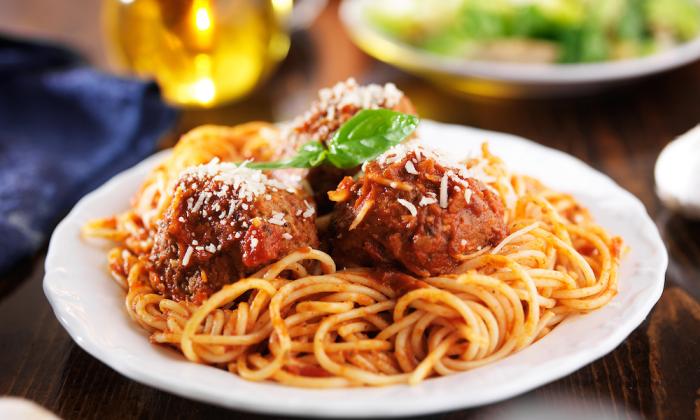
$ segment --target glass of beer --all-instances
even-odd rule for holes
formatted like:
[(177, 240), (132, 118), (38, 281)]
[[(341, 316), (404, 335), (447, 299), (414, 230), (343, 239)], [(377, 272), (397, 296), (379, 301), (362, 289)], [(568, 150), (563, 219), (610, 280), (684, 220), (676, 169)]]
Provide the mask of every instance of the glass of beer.
[(292, 7), (292, 0), (103, 0), (103, 18), (109, 41), (120, 65), (138, 76), (156, 79), (166, 99), (174, 104), (188, 106), (209, 107), (240, 98), (256, 87), (287, 54), (290, 42), (283, 24)]

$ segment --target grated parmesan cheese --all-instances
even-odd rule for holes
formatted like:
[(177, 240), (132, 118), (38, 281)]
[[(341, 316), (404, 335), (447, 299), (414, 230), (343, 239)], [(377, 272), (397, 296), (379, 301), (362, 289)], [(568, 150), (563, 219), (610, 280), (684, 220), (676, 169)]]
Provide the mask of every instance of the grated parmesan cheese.
[(305, 204), (307, 208), (306, 209), (303, 213), (302, 215), (304, 218), (308, 218), (315, 214), (315, 209), (305, 200), (304, 199), (304, 204)]
[(423, 196), (419, 202), (420, 207), (421, 206), (424, 206), (436, 203), (438, 201), (435, 199), (436, 198)]
[(404, 199), (399, 198), (397, 201), (408, 210), (414, 218), (417, 214), (417, 210), (414, 204)]
[[(413, 140), (406, 143), (399, 144), (392, 147), (376, 158), (376, 162), (382, 165), (388, 165), (406, 160), (404, 167), (407, 173), (413, 173), (411, 169), (416, 169), (415, 165), (426, 159), (434, 160), (438, 164), (446, 169), (449, 178), (455, 183), (459, 185), (455, 189), (460, 191), (462, 186), (468, 189), (469, 185), (466, 179), (473, 178), (478, 180), (486, 184), (495, 182), (496, 178), (487, 174), (484, 170), (488, 162), (484, 160), (471, 168), (467, 168), (465, 162), (458, 160), (450, 155), (431, 148), (420, 142), (420, 140)], [(410, 154), (415, 155), (409, 159)]]
[(268, 220), (269, 223), (281, 226), (284, 226), (286, 223), (285, 218), (285, 214), (281, 212), (274, 212), (272, 217)]
[(448, 202), (448, 176), (446, 172), (441, 179), (439, 194), (440, 192), (439, 199), (439, 204), (441, 208), (447, 208)]
[(189, 263), (190, 259), (194, 250), (193, 250), (192, 246), (188, 246), (182, 261), (182, 264), (185, 268)]
[(465, 200), (468, 205), (469, 203), (470, 205), (473, 192), (470, 188), (467, 188), (464, 193)]
[(282, 234), (282, 237), (287, 240), (291, 240), (293, 237), (290, 233), (286, 232)]
[(247, 161), (240, 165), (227, 162), (222, 163), (215, 157), (208, 163), (190, 167), (184, 170), (181, 177), (192, 184), (192, 188), (196, 190), (198, 186), (198, 181), (205, 181), (210, 180), (222, 183), (219, 191), (212, 192), (206, 191), (199, 195), (197, 203), (191, 206), (192, 211), (198, 211), (202, 204), (209, 201), (213, 195), (222, 196), (231, 188), (245, 201), (252, 202), (255, 197), (266, 194), (267, 189), (281, 189), (294, 191), (293, 186), (285, 183), (278, 179), (269, 178), (266, 174), (259, 170), (246, 167)]
[[(187, 210), (191, 213), (197, 213), (209, 222), (214, 223), (218, 220), (220, 224), (234, 226), (238, 223), (243, 228), (247, 228), (247, 214), (235, 214), (239, 209), (248, 210), (253, 206), (258, 196), (267, 200), (272, 200), (271, 192), (282, 190), (296, 192), (292, 185), (279, 179), (268, 178), (266, 174), (261, 171), (246, 167), (247, 161), (242, 164), (222, 163), (216, 158), (205, 164), (188, 167), (181, 174), (178, 182), (174, 184), (178, 188), (184, 189), (189, 188), (196, 193), (187, 199)], [(196, 251), (205, 249), (213, 254), (217, 248), (215, 244), (211, 244), (204, 248), (195, 241), (191, 243)], [(285, 225), (284, 214), (279, 215), (273, 214), (272, 223)], [(180, 217), (181, 222), (186, 222), (186, 218)], [(227, 201), (218, 201), (219, 198)]]
[(406, 172), (410, 174), (417, 175), (418, 175), (418, 172), (415, 167), (413, 163), (410, 160), (406, 162), (405, 167)]
[[(299, 116), (289, 125), (283, 128), (282, 138), (286, 138), (293, 149), (311, 140), (317, 140), (326, 141), (338, 127), (348, 113), (352, 114), (361, 109), (368, 109), (393, 108), (400, 104), (405, 95), (390, 82), (384, 85), (372, 84), (364, 86), (359, 85), (355, 80), (351, 78), (345, 81), (337, 83), (331, 87), (319, 90), (318, 97), (304, 114)], [(313, 127), (313, 132), (309, 132), (309, 127)]]
[(339, 111), (349, 106), (367, 109), (374, 109), (382, 107), (387, 108), (391, 108), (398, 105), (404, 94), (392, 83), (388, 83), (383, 86), (376, 84), (371, 84), (364, 86), (358, 85), (354, 78), (349, 78), (347, 81), (340, 82), (329, 88), (321, 89), (318, 93), (318, 100), (313, 104), (311, 109), (295, 122), (301, 123), (311, 118), (316, 114), (320, 112), (324, 113), (325, 117), (330, 120), (334, 119)]
[(203, 203), (205, 198), (205, 194), (201, 193), (198, 198), (197, 201), (192, 209), (192, 212), (197, 212)]

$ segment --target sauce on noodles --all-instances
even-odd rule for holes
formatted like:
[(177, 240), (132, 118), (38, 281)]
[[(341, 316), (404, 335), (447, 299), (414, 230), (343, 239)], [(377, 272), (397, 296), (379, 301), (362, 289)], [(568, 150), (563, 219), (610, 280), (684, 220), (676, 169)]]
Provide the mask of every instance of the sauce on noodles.
[[(108, 239), (116, 244), (108, 254), (108, 269), (124, 290), (128, 315), (151, 334), (151, 342), (176, 348), (190, 361), (217, 366), (252, 381), (272, 380), (286, 385), (315, 388), (416, 383), (430, 377), (451, 374), (489, 364), (520, 350), (547, 334), (567, 317), (592, 311), (607, 304), (617, 293), (617, 270), (623, 246), (621, 239), (607, 234), (572, 196), (551, 190), (532, 178), (510, 173), (502, 161), (483, 147), (481, 157), (450, 164), (438, 171), (421, 169), (424, 151), (412, 151), (396, 166), (370, 170), (344, 183), (364, 183), (330, 193), (337, 206), (355, 196), (363, 198), (353, 206), (352, 219), (339, 231), (336, 215), (317, 221), (334, 234), (320, 230), (326, 249), (357, 228), (357, 243), (373, 242), (379, 258), (353, 259), (366, 248), (335, 246), (334, 257), (318, 248), (316, 227), (298, 224), (312, 205), (311, 193), (299, 189), (272, 199), (271, 183), (249, 201), (242, 200), (251, 210), (235, 210), (214, 221), (192, 221), (214, 242), (219, 231), (206, 224), (228, 223), (227, 234), (246, 233), (247, 224), (264, 223), (276, 229), (269, 244), (260, 236), (257, 246), (274, 246), (277, 252), (245, 269), (235, 263), (241, 252), (236, 241), (215, 243), (210, 256), (206, 247), (184, 260), (194, 237), (162, 243), (158, 236), (175, 220), (192, 216), (188, 213), (177, 214), (174, 200), (191, 198), (176, 194), (181, 175), (217, 159), (223, 163), (270, 159), (285, 137), (275, 125), (252, 123), (237, 127), (201, 127), (183, 137), (171, 156), (146, 179), (129, 212), (88, 223), (83, 234)], [(387, 258), (386, 231), (375, 238), (362, 224), (375, 223), (391, 226), (395, 229), (413, 229), (416, 225), (435, 232), (437, 242), (449, 239), (452, 248), (438, 246), (420, 257), (428, 261), (447, 261), (443, 249), (465, 249), (449, 256), (448, 268), (437, 270), (414, 269), (421, 259), (406, 253)], [(155, 245), (170, 253), (164, 263), (189, 274), (172, 282), (186, 291), (191, 277), (212, 287), (191, 295), (166, 293), (154, 279), (169, 280), (157, 272), (151, 255)], [(476, 245), (459, 236), (459, 224), (445, 225), (439, 218), (448, 216), (473, 221), (477, 228), (499, 216), (504, 232)], [(486, 218), (470, 216), (475, 200), (491, 196), (501, 210)], [(392, 206), (377, 213), (362, 210), (369, 196), (375, 206), (386, 206), (381, 198), (391, 197)], [(417, 236), (400, 233), (399, 251)], [(231, 262), (217, 266), (206, 263), (221, 254)], [(198, 207), (212, 211), (218, 203), (214, 200)], [(463, 170), (465, 175), (446, 182), (442, 179)], [(185, 225), (171, 229), (177, 237)], [(278, 214), (280, 203), (292, 203)], [(463, 203), (451, 204), (458, 193)], [(398, 178), (394, 176), (397, 169), (406, 168)], [(417, 183), (422, 173), (428, 178)], [(370, 262), (357, 267), (356, 261)]]

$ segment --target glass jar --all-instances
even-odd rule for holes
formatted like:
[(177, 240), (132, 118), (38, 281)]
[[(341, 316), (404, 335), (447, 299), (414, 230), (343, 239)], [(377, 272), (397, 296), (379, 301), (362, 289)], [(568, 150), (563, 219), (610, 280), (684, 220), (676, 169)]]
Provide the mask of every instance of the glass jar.
[(207, 107), (241, 98), (258, 85), (288, 53), (290, 41), (282, 23), (291, 10), (293, 0), (103, 0), (103, 17), (109, 43), (120, 65), (138, 76), (157, 79), (166, 100), (178, 105)]

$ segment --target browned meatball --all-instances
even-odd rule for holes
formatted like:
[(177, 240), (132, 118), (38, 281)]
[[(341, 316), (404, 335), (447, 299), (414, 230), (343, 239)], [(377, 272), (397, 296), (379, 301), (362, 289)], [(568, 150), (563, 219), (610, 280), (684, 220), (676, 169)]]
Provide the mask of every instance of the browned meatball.
[(304, 246), (318, 247), (314, 208), (311, 202), (295, 189), (258, 171), (226, 163), (222, 164), (214, 162), (188, 169), (180, 176), (170, 204), (158, 226), (149, 260), (152, 269), (150, 281), (155, 290), (169, 298), (199, 303), (223, 286), (246, 276)]
[(316, 140), (326, 142), (330, 140), (335, 131), (358, 112), (364, 109), (377, 109), (382, 108), (391, 109), (405, 113), (415, 114), (415, 110), (411, 102), (394, 84), (390, 83), (383, 86), (375, 84), (359, 85), (351, 78), (346, 81), (338, 83), (330, 88), (321, 89), (318, 94), (318, 98), (303, 115), (295, 119), (287, 134), (287, 149), (281, 152), (285, 155), (292, 155), (300, 147), (310, 141)]
[(356, 180), (347, 176), (335, 191), (328, 194), (337, 202), (331, 223), (333, 256), (343, 266), (390, 266), (404, 268), (419, 277), (452, 272), (460, 262), (459, 256), (469, 254), (489, 245), (495, 245), (506, 236), (503, 204), (497, 195), (475, 178), (469, 177), (465, 167), (461, 168), (448, 164), (441, 164), (438, 155), (418, 148), (401, 145), (384, 154), (377, 160), (363, 165), (364, 173)]
[[(385, 108), (410, 114), (417, 114), (410, 100), (394, 85), (389, 83), (383, 86), (375, 84), (363, 86), (357, 84), (355, 80), (351, 78), (330, 88), (320, 90), (317, 98), (306, 113), (296, 119), (286, 133), (286, 144), (280, 149), (281, 157), (293, 156), (302, 145), (315, 140), (327, 142), (340, 127), (362, 109), (372, 109)], [(307, 179), (312, 189), (321, 214), (328, 213), (334, 205), (327, 199), (327, 192), (335, 188), (343, 177), (355, 174), (358, 168), (344, 169), (324, 165), (310, 170)]]

